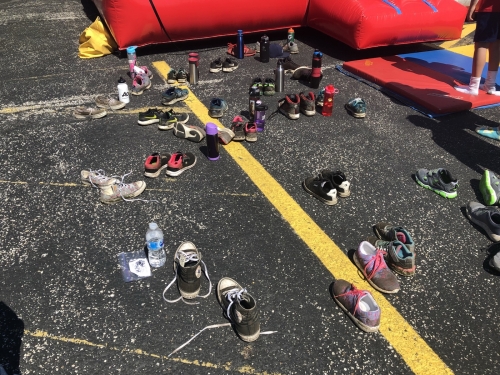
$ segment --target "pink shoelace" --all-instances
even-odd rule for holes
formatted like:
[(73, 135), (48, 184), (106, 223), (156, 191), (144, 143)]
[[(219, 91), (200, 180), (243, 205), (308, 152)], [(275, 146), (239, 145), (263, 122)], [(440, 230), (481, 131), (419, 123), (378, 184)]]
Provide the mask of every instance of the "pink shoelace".
[[(378, 248), (376, 248), (376, 253), (368, 262), (365, 266), (364, 268), (364, 272), (367, 277), (367, 280), (371, 280), (373, 277), (378, 271), (387, 267), (383, 256), (387, 254), (387, 252), (382, 249)], [(372, 264), (373, 264), (372, 270), (371, 271), (369, 275), (367, 271), (368, 267)]]
[(356, 305), (355, 305), (353, 313), (355, 313), (358, 309), (359, 303), (362, 297), (363, 297), (368, 294), (368, 292), (364, 290), (357, 289), (353, 284), (351, 284), (351, 288), (348, 292), (335, 296), (336, 298), (344, 296), (352, 296), (356, 297)]

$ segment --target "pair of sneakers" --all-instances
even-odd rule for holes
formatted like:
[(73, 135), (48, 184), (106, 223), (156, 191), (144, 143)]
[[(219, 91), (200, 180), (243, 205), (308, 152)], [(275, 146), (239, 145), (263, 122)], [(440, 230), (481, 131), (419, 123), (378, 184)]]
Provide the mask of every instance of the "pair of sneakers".
[(288, 94), (282, 99), (278, 103), (278, 111), (284, 115), (288, 118), (294, 120), (299, 119), (301, 113), (308, 117), (316, 115), (315, 96), (316, 95), (312, 92), (307, 93), (303, 92), (299, 94)]
[(238, 62), (233, 58), (227, 58), (223, 59), (221, 58), (217, 58), (217, 59), (211, 62), (209, 71), (212, 73), (217, 73), (221, 71), (228, 73), (231, 72), (235, 71), (239, 66)]
[(168, 130), (173, 129), (176, 124), (179, 123), (185, 124), (189, 119), (189, 114), (185, 113), (176, 113), (172, 108), (168, 111), (164, 111), (156, 108), (150, 108), (144, 112), (139, 112), (138, 124), (144, 126), (153, 124), (158, 123), (158, 130)]
[(110, 95), (97, 95), (95, 99), (96, 108), (81, 106), (75, 108), (73, 112), (74, 117), (80, 119), (96, 119), (104, 117), (107, 115), (107, 109), (116, 110), (121, 109), (125, 107), (126, 103), (122, 102), (115, 98)]
[(233, 138), (234, 141), (242, 141), (246, 140), (248, 142), (256, 142), (258, 138), (257, 135), (258, 130), (256, 124), (252, 122), (245, 122), (241, 116), (235, 116), (232, 121), (231, 130), (234, 135)]
[(177, 69), (179, 70), (171, 69), (167, 74), (167, 83), (169, 84), (182, 83), (186, 83), (187, 79), (187, 73), (184, 68)]
[(339, 171), (331, 171), (326, 169), (321, 171), (319, 175), (315, 177), (310, 177), (305, 179), (302, 184), (303, 188), (310, 194), (322, 202), (328, 205), (334, 205), (338, 203), (337, 195), (341, 197), (349, 197), (351, 193), (350, 188), (350, 183), (343, 172)]
[(435, 170), (419, 169), (415, 174), (415, 178), (417, 183), (421, 186), (434, 192), (445, 198), (451, 199), (457, 197), (458, 180), (453, 178), (450, 172), (443, 168), (433, 169)]
[(165, 168), (167, 176), (177, 177), (185, 171), (193, 167), (196, 163), (196, 156), (190, 152), (184, 153), (180, 151), (171, 154), (153, 153), (147, 157), (144, 166), (145, 171), (144, 174), (146, 177), (155, 178), (159, 176)]
[[(209, 277), (206, 265), (202, 260), (202, 254), (192, 242), (186, 241), (179, 246), (174, 255), (173, 269), (175, 274), (173, 280), (168, 284), (163, 292), (163, 297), (167, 302), (172, 303), (182, 300), (188, 304), (193, 304), (192, 300), (199, 297), (204, 298), (208, 297), (211, 293), (212, 283)], [(238, 336), (244, 341), (249, 342), (256, 341), (260, 334), (260, 329), (259, 312), (256, 301), (253, 296), (249, 294), (247, 290), (234, 280), (228, 277), (223, 277), (218, 283), (216, 292), (218, 301), (223, 310), (225, 316), (231, 323)], [(165, 295), (168, 290), (177, 281), (177, 287), (181, 297), (174, 299), (168, 299)], [(200, 295), (201, 287), (201, 276), (203, 272), (209, 284), (208, 293), (204, 295)]]
[(81, 170), (81, 180), (84, 184), (98, 188), (100, 192), (100, 201), (105, 204), (112, 204), (122, 201), (134, 201), (134, 198), (140, 195), (146, 187), (146, 183), (143, 181), (138, 181), (128, 184), (124, 183), (124, 178), (131, 173), (120, 176), (107, 176), (103, 170)]
[(272, 78), (264, 78), (264, 81), (262, 78), (258, 77), (253, 80), (251, 87), (250, 85), (250, 90), (255, 89), (255, 88), (259, 90), (260, 94), (260, 95), (269, 96), (273, 96), (275, 93), (275, 80)]

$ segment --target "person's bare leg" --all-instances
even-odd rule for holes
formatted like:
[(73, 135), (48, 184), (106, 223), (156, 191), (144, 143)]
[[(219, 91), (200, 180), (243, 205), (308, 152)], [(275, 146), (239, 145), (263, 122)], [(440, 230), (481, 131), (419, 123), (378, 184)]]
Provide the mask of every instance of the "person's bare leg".
[(474, 51), (472, 66), (472, 72), (468, 86), (459, 86), (455, 87), (456, 90), (463, 93), (473, 95), (478, 95), (478, 92), (481, 78), (481, 74), (486, 62), (486, 58), (490, 43), (476, 42), (474, 46), (475, 50)]
[(485, 91), (489, 94), (500, 96), (500, 91), (496, 91), (496, 81), (500, 59), (500, 40), (498, 40), (489, 44), (488, 53), (489, 51), (489, 57), (487, 77), (486, 76), (485, 84), (480, 86), (480, 90), (481, 89)]

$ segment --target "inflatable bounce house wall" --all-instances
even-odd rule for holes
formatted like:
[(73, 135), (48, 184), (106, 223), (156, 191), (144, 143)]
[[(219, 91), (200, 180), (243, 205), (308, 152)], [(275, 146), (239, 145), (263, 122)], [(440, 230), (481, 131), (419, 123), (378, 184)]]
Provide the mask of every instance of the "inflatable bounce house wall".
[(307, 26), (318, 30), (356, 49), (362, 49), (379, 46), (456, 39), (460, 38), (467, 8), (454, 0), (276, 0), (232, 0), (224, 10), (207, 0), (93, 0), (121, 50), (133, 45), (138, 46), (232, 35), (239, 29), (249, 32), (258, 32), (295, 27)]

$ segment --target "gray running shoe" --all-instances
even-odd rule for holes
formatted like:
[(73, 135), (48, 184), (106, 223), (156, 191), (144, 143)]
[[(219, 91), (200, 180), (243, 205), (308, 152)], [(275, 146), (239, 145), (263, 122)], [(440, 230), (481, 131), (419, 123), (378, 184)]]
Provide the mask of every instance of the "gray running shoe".
[(292, 42), (287, 42), (283, 47), (283, 52), (288, 52), (292, 54), (296, 54), (299, 53), (298, 45), (296, 43)]
[(135, 199), (130, 199), (136, 197), (142, 193), (146, 187), (146, 183), (142, 181), (138, 181), (128, 184), (123, 183), (113, 184), (115, 185), (101, 187), (100, 192), (100, 199), (102, 203), (109, 204), (116, 203), (122, 200), (127, 201), (132, 201)]
[(142, 95), (144, 91), (150, 88), (151, 86), (151, 82), (149, 77), (145, 74), (137, 74), (134, 79), (130, 93), (133, 95)]
[(243, 288), (234, 280), (228, 277), (223, 277), (219, 282), (217, 286), (217, 297), (226, 317), (232, 324), (234, 329), (238, 335), (243, 341), (250, 342), (257, 340), (260, 334), (260, 330), (259, 311), (255, 299)]
[(389, 223), (385, 222), (378, 222), (373, 228), (375, 233), (378, 238), (387, 241), (399, 241), (403, 243), (412, 253), (415, 253), (415, 244), (413, 239), (409, 232), (405, 228), (401, 226), (395, 226)]
[(300, 99), (300, 103), (299, 107), (301, 112), (305, 115), (308, 116), (312, 116), (316, 114), (315, 96), (313, 92), (306, 93), (302, 92), (299, 95)]
[(415, 256), (401, 241), (391, 241), (381, 240), (375, 237), (369, 237), (368, 241), (378, 249), (384, 250), (387, 254), (384, 254), (384, 258), (388, 266), (395, 272), (404, 276), (414, 276), (416, 268), (415, 263)]
[(126, 103), (120, 101), (110, 96), (98, 95), (95, 99), (96, 106), (100, 108), (116, 110), (121, 109), (125, 107)]
[(96, 187), (112, 186), (120, 181), (114, 177), (108, 177), (103, 170), (81, 170), (81, 181), (86, 185), (90, 185)]
[(467, 206), (467, 214), (470, 220), (477, 225), (484, 229), (492, 241), (496, 242), (500, 242), (500, 210), (495, 207), (487, 207), (477, 202), (469, 202)]
[(482, 195), (486, 205), (490, 206), (497, 204), (500, 197), (500, 180), (495, 174), (488, 170), (485, 170), (481, 178), (479, 186)]
[(489, 265), (497, 271), (500, 272), (500, 252), (499, 252), (489, 260)]
[(373, 245), (366, 241), (362, 241), (353, 256), (354, 262), (363, 274), (368, 282), (377, 290), (384, 293), (397, 293), (400, 288), (399, 282), (394, 274), (389, 269), (384, 259), (384, 251), (380, 249), (376, 249)]
[(433, 191), (441, 196), (445, 198), (455, 198), (457, 194), (458, 181), (452, 177), (451, 173), (447, 170), (443, 168), (435, 169), (434, 170), (420, 169), (415, 173), (416, 182), (421, 186), (425, 188)]
[(75, 109), (73, 113), (74, 117), (78, 119), (96, 119), (101, 118), (107, 115), (107, 111), (101, 108), (93, 108), (81, 106), (80, 106), (76, 108)]

